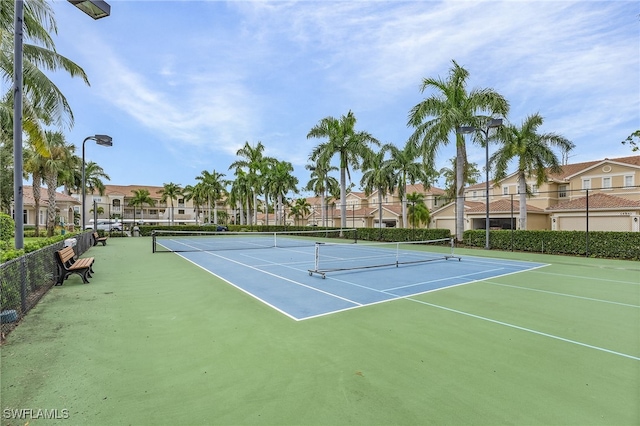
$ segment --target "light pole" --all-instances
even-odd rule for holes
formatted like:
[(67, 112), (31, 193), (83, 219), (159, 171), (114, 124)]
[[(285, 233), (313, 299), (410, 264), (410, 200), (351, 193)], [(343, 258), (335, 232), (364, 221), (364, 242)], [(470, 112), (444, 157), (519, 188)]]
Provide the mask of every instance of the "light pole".
[(485, 191), (486, 212), (485, 219), (485, 249), (490, 249), (489, 231), (490, 229), (490, 209), (489, 204), (490, 200), (489, 191), (489, 132), (491, 128), (497, 128), (501, 126), (503, 120), (493, 118), (492, 117), (484, 128), (479, 128), (471, 126), (464, 126), (459, 128), (457, 132), (464, 134), (471, 133), (475, 131), (478, 131), (484, 134), (485, 150), (485, 170), (486, 174)]
[[(22, 134), (23, 108), (23, 42), (24, 20), (24, 0), (15, 0), (14, 5), (14, 53), (13, 58), (14, 62), (13, 97), (13, 137), (14, 159), (14, 193), (15, 249), (22, 249), (24, 245), (24, 201), (23, 180), (22, 176), (23, 170)], [(102, 0), (68, 0), (74, 5), (94, 19), (99, 19), (110, 15), (110, 5)]]
[[(85, 145), (86, 141), (91, 140), (95, 140), (98, 145), (111, 147), (109, 146), (113, 146), (111, 137), (107, 135), (93, 135), (95, 136), (90, 136), (84, 139), (82, 145), (82, 202), (81, 206), (82, 210), (81, 214), (82, 216), (82, 225), (81, 232), (84, 232), (85, 228), (85, 214), (86, 210), (85, 203), (86, 194), (85, 173)], [(94, 222), (94, 231), (98, 230), (95, 228), (96, 224)]]

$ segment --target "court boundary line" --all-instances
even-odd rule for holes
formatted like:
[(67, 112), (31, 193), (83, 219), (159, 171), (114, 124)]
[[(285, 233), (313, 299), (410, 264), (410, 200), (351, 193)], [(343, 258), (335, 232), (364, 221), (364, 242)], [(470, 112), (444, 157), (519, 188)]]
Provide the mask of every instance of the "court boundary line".
[(470, 313), (423, 301), (410, 297), (406, 297), (407, 300), (432, 307), (474, 318), (515, 329), (554, 339), (584, 347), (627, 358), (640, 361), (640, 357), (608, 349), (593, 345), (558, 336), (543, 332), (520, 326), (493, 319)]
[(551, 291), (519, 286), (507, 284), (498, 283), (484, 280), (487, 284), (506, 287), (514, 288), (518, 289), (531, 291), (544, 293), (561, 296), (574, 298), (592, 301), (612, 304), (629, 307), (636, 308), (640, 308), (640, 305), (635, 305), (601, 299), (592, 298), (588, 297), (569, 294), (556, 292)]
[(603, 278), (598, 278), (587, 276), (576, 275), (570, 274), (564, 274), (549, 272), (535, 271), (538, 273), (552, 275), (567, 277), (585, 279), (601, 281), (612, 282), (622, 284), (640, 285), (640, 282), (626, 281), (614, 280)]

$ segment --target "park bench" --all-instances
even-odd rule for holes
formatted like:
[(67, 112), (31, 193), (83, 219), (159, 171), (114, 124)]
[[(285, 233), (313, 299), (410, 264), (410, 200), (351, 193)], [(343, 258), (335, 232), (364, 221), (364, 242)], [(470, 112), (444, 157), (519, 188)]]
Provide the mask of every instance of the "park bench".
[(56, 285), (62, 285), (67, 277), (74, 273), (80, 275), (84, 283), (89, 283), (88, 279), (93, 271), (92, 266), (94, 262), (94, 258), (75, 258), (75, 252), (71, 246), (67, 246), (62, 249), (55, 252), (55, 255), (58, 266), (58, 280)]
[(93, 244), (95, 247), (98, 243), (102, 243), (103, 246), (105, 246), (108, 238), (107, 236), (101, 237), (99, 236), (98, 232), (93, 232), (93, 238), (94, 242)]

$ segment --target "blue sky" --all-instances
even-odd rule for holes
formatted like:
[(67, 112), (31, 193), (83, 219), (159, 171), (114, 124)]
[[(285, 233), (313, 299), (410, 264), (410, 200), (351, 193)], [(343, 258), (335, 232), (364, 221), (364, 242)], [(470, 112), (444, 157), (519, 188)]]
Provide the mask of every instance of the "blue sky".
[[(519, 125), (528, 115), (538, 112), (546, 119), (540, 131), (560, 133), (576, 144), (570, 163), (632, 155), (630, 148), (620, 143), (640, 125), (640, 9), (638, 1), (299, 1), (111, 1), (111, 16), (95, 22), (64, 0), (52, 3), (59, 31), (55, 39), (57, 51), (79, 64), (88, 73), (91, 87), (60, 72), (50, 76), (66, 96), (75, 114), (75, 126), (64, 134), (79, 147), (86, 136), (105, 133), (113, 136), (113, 147), (107, 149), (87, 141), (85, 158), (100, 163), (116, 185), (194, 184), (203, 170), (215, 170), (233, 179), (229, 165), (236, 160), (235, 153), (245, 142), (265, 144), (265, 155), (291, 162), (302, 187), (310, 178), (304, 166), (312, 149), (322, 140), (305, 138), (310, 129), (326, 116), (338, 117), (352, 110), (358, 121), (355, 129), (367, 131), (382, 142), (403, 145), (413, 130), (407, 126), (408, 111), (428, 94), (419, 92), (423, 77), (446, 77), (454, 59), (470, 72), (469, 88), (491, 87), (507, 98), (511, 106), (509, 121)], [(452, 143), (438, 152), (437, 167), (445, 167), (456, 152)], [(469, 159), (484, 167), (484, 150), (469, 143)]]

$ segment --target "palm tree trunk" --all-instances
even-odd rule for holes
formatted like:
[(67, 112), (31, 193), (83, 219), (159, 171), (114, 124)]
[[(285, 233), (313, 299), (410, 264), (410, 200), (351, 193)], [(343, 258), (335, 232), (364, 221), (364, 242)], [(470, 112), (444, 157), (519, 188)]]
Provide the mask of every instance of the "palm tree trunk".
[(464, 164), (465, 154), (464, 145), (463, 135), (457, 133), (457, 143), (456, 170), (456, 241), (462, 241), (464, 229), (464, 170), (465, 166)]
[(39, 235), (39, 218), (40, 202), (41, 194), (40, 190), (41, 190), (40, 184), (41, 178), (39, 174), (33, 173), (33, 187), (32, 185), (35, 207), (35, 236), (38, 237)]
[(524, 173), (520, 173), (518, 181), (519, 191), (519, 212), (520, 230), (527, 230), (527, 219), (526, 196), (526, 178)]
[(341, 207), (340, 205), (341, 215), (341, 228), (346, 228), (346, 220), (347, 218), (346, 213), (347, 209), (346, 202), (346, 168), (341, 166), (340, 173), (340, 199)]
[(47, 189), (48, 197), (47, 220), (47, 237), (53, 237), (55, 230), (55, 221), (56, 199), (55, 192), (57, 185), (57, 175), (53, 173), (47, 176)]
[(325, 191), (323, 190), (321, 194), (321, 222), (323, 227), (326, 227), (326, 206)]

